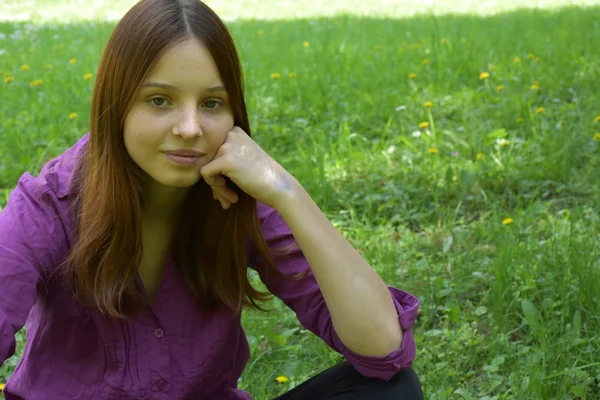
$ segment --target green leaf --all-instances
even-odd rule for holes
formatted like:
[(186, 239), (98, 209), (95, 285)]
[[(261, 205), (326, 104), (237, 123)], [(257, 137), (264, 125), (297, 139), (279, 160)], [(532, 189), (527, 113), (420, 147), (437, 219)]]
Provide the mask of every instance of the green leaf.
[(474, 311), (475, 315), (480, 316), (485, 315), (487, 312), (487, 308), (484, 306), (480, 306)]
[(525, 318), (531, 329), (534, 335), (539, 342), (544, 345), (545, 343), (545, 333), (543, 321), (541, 315), (533, 303), (528, 300), (523, 299), (521, 303)]
[(466, 389), (462, 388), (457, 388), (453, 393), (453, 394), (460, 395), (463, 397), (470, 397), (470, 394)]
[(450, 186), (453, 182), (454, 172), (452, 167), (450, 166), (449, 166), (446, 171), (446, 175), (445, 177), (446, 181), (446, 185)]
[(284, 365), (282, 369), (282, 374), (289, 377), (295, 377), (299, 375), (299, 369), (301, 368), (301, 364), (300, 361), (296, 360), (288, 360)]
[(495, 139), (506, 138), (508, 135), (507, 131), (504, 129), (498, 129), (488, 134), (488, 139), (495, 140)]
[(502, 365), (505, 361), (505, 357), (501, 355), (502, 356), (495, 357), (492, 361), (492, 365), (498, 366)]
[(280, 346), (285, 346), (287, 342), (287, 337), (282, 335), (277, 335), (273, 337), (273, 342)]
[(459, 306), (455, 303), (451, 303), (447, 305), (448, 310), (448, 314), (450, 322), (455, 322), (460, 321), (461, 317), (461, 311)]
[(526, 391), (529, 387), (530, 382), (530, 378), (526, 376), (527, 377), (524, 377), (522, 382), (521, 383), (521, 389), (522, 391)]
[(571, 388), (571, 392), (576, 396), (582, 398), (584, 398), (585, 394), (585, 388), (583, 388), (580, 386), (573, 385)]

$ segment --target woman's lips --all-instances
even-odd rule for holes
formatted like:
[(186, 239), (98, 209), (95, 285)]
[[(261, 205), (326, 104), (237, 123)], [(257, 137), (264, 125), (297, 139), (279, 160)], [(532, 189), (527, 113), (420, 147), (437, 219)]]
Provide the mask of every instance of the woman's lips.
[(193, 151), (174, 151), (170, 152), (165, 152), (166, 157), (172, 161), (179, 165), (186, 166), (192, 166), (196, 164), (204, 155), (204, 153), (197, 152)]

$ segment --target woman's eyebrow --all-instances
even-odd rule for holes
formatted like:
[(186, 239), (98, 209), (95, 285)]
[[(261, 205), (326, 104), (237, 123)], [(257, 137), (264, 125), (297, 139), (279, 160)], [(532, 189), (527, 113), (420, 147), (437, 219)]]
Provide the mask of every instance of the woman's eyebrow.
[[(169, 90), (176, 91), (179, 89), (176, 87), (165, 83), (155, 82), (148, 82), (144, 84), (143, 83), (142, 88), (155, 87), (166, 89)], [(205, 90), (208, 92), (226, 92), (226, 89), (221, 85), (216, 85)]]

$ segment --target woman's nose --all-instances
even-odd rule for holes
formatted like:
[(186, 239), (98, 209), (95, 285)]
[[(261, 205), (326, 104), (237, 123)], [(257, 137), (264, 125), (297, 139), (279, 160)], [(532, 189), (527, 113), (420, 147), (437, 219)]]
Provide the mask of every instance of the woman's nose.
[(181, 136), (184, 138), (189, 139), (200, 136), (202, 135), (201, 118), (197, 109), (191, 109), (185, 111), (180, 114), (179, 118), (174, 127), (173, 132), (176, 135)]

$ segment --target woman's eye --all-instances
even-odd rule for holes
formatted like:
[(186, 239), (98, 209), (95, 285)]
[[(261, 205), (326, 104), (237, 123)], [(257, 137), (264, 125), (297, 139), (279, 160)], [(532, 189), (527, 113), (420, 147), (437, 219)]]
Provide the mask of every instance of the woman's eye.
[[(166, 101), (167, 100), (161, 97), (157, 97), (150, 100), (150, 102), (155, 106), (160, 107), (164, 105), (165, 105)], [(158, 105), (156, 102), (154, 101), (158, 101)]]
[(216, 109), (220, 104), (221, 103), (215, 100), (209, 100), (205, 102), (206, 107), (210, 109)]

